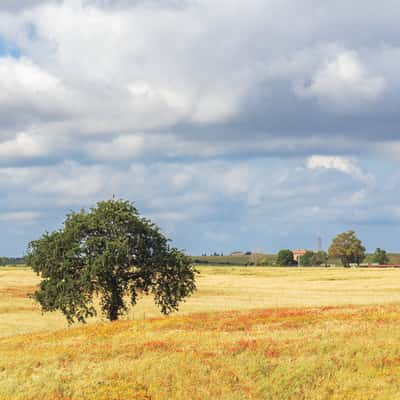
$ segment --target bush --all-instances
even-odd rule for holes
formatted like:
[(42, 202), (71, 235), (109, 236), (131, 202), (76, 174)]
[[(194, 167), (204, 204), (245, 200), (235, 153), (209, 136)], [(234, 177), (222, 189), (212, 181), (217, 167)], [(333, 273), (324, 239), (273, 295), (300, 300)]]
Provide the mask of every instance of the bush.
[(292, 266), (297, 264), (294, 260), (292, 251), (288, 249), (284, 249), (279, 251), (276, 262), (278, 264), (276, 265), (288, 266)]

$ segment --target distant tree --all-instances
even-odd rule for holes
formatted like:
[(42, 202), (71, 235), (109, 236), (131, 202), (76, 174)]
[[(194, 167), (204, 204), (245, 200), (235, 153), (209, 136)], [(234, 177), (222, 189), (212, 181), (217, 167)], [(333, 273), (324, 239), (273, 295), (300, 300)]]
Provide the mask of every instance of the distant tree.
[(17, 265), (24, 265), (25, 263), (25, 258), (23, 257), (0, 257), (0, 266)]
[(251, 251), (247, 251), (246, 250), (245, 255), (250, 255), (253, 253)]
[(323, 265), (327, 265), (328, 258), (328, 254), (324, 251), (320, 250), (322, 251), (320, 251), (313, 253), (312, 261), (312, 265), (318, 266)]
[(131, 304), (135, 304), (139, 293), (152, 293), (156, 303), (164, 314), (177, 310), (180, 302), (195, 290), (195, 271), (190, 263), (190, 259), (176, 249), (169, 247), (169, 242), (160, 231), (158, 227), (145, 218), (140, 217), (135, 207), (127, 201), (113, 199), (100, 202), (87, 212), (85, 210), (67, 215), (63, 228), (52, 233), (46, 233), (39, 239), (29, 243), (27, 262), (43, 279), (34, 295), (44, 311), (61, 310), (69, 322), (76, 320), (83, 322), (89, 317), (95, 315), (94, 298), (99, 299), (102, 311), (109, 320), (116, 320), (126, 309), (127, 296)]
[(276, 261), (277, 265), (288, 266), (295, 265), (295, 263), (292, 250), (286, 249), (282, 249), (284, 250), (280, 250), (277, 256), (277, 260)]
[(329, 249), (329, 257), (334, 258), (339, 258), (345, 267), (349, 267), (351, 263), (355, 263), (360, 264), (365, 256), (365, 248), (360, 240), (356, 236), (355, 231), (349, 230), (351, 231), (344, 232), (336, 236), (333, 240), (331, 245)]
[(264, 266), (272, 266), (274, 264), (274, 260), (272, 258), (268, 257), (266, 257), (262, 258), (259, 262), (259, 265)]
[(379, 248), (378, 247), (372, 256), (372, 262), (374, 263), (383, 264), (387, 264), (389, 263), (389, 259), (385, 250)]
[(310, 251), (306, 251), (305, 254), (300, 257), (299, 261), (299, 265), (304, 266), (311, 266), (316, 264), (313, 264), (314, 252)]

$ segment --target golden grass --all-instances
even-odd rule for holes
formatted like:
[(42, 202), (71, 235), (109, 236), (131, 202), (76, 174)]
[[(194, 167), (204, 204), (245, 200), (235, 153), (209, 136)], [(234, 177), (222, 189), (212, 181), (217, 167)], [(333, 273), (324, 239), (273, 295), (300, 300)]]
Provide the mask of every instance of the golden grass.
[[(278, 307), (307, 307), (333, 305), (400, 303), (400, 270), (390, 269), (298, 268), (243, 267), (199, 267), (200, 273), (197, 279), (199, 291), (180, 307), (179, 316), (191, 313)], [(58, 313), (41, 315), (39, 307), (26, 296), (40, 280), (29, 268), (0, 268), (0, 337), (43, 330), (53, 330), (67, 327), (64, 317)], [(161, 316), (150, 297), (140, 300), (138, 305), (128, 312), (126, 319), (144, 319)], [(99, 317), (90, 322), (97, 322), (103, 320)]]
[[(133, 312), (137, 320), (112, 323), (93, 321), (89, 325), (67, 328), (60, 315), (54, 313), (44, 317), (29, 298), (23, 297), (39, 281), (29, 270), (0, 269), (0, 367), (0, 400), (43, 399), (98, 399), (103, 400), (124, 399), (355, 399), (400, 399), (400, 270), (333, 269), (217, 268), (203, 267), (200, 272), (198, 293), (188, 300), (177, 315), (161, 319), (149, 299), (143, 299)], [(14, 335), (21, 332), (30, 332), (23, 335)]]

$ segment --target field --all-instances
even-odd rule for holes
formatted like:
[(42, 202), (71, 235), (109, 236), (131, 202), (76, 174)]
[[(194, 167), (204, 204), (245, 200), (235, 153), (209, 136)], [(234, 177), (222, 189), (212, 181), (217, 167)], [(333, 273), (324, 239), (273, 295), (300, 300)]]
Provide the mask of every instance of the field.
[(201, 267), (198, 279), (198, 292), (184, 304), (177, 315), (162, 318), (149, 298), (142, 299), (136, 308), (130, 311), (127, 320), (110, 323), (97, 319), (84, 326), (68, 327), (60, 314), (43, 315), (29, 297), (39, 279), (26, 268), (0, 268), (0, 399), (102, 399), (106, 400), (121, 399), (400, 399), (400, 270), (386, 269)]

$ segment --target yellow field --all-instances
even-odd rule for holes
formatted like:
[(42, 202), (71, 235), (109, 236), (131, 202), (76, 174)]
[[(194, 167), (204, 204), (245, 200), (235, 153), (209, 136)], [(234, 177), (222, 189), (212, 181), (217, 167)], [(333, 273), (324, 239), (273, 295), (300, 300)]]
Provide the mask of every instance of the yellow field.
[(198, 292), (183, 305), (179, 314), (162, 319), (149, 299), (143, 299), (128, 316), (137, 320), (112, 323), (93, 321), (87, 326), (67, 327), (62, 316), (55, 314), (42, 316), (39, 309), (27, 296), (34, 288), (39, 279), (27, 269), (0, 269), (0, 395), (0, 399), (204, 399), (400, 399), (400, 270), (298, 268), (247, 268), (203, 267), (198, 278)]

